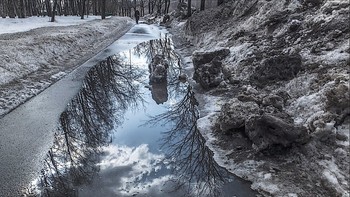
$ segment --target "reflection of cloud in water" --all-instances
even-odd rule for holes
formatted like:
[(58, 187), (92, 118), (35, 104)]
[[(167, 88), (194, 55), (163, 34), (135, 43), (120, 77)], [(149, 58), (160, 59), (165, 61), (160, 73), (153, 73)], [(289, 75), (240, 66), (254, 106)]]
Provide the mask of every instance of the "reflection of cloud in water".
[[(111, 145), (104, 148), (104, 156), (99, 164), (100, 168), (99, 179), (95, 179), (91, 185), (84, 187), (79, 192), (79, 196), (84, 196), (88, 197), (97, 196), (131, 196), (135, 194), (139, 196), (145, 195), (150, 196), (164, 196), (164, 193), (172, 191), (175, 186), (176, 188), (176, 183), (170, 180), (174, 179), (174, 176), (167, 173), (162, 173), (161, 170), (167, 170), (163, 162), (166, 157), (162, 154), (154, 154), (150, 152), (148, 145), (143, 144), (137, 147), (132, 147), (115, 145)], [(177, 192), (170, 193), (167, 193), (167, 196), (176, 196), (181, 195)]]

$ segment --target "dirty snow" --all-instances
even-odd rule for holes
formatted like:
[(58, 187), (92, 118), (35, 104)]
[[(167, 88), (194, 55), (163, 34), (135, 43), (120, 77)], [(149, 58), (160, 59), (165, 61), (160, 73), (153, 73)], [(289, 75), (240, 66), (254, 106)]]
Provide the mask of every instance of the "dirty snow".
[[(216, 120), (220, 111), (220, 106), (230, 98), (218, 95), (214, 90), (206, 92), (200, 89), (196, 93), (196, 97), (199, 103), (201, 117), (197, 122), (199, 129), (207, 141), (206, 145), (213, 151), (215, 159), (220, 166), (224, 167), (241, 178), (252, 181), (252, 188), (259, 191), (264, 196), (325, 196), (331, 194), (344, 197), (349, 195), (348, 173), (349, 169), (349, 118), (340, 125), (336, 126), (334, 118), (327, 108), (328, 94), (340, 85), (345, 85), (349, 90), (349, 74), (348, 70), (349, 54), (349, 36), (347, 32), (343, 40), (337, 41), (335, 45), (333, 40), (329, 39), (333, 32), (343, 35), (341, 31), (334, 29), (327, 35), (323, 35), (317, 39), (303, 37), (312, 30), (313, 24), (320, 22), (324, 26), (337, 24), (333, 20), (341, 20), (345, 13), (348, 13), (349, 2), (344, 0), (327, 1), (319, 8), (305, 8), (301, 1), (296, 0), (286, 1), (273, 0), (269, 1), (257, 1), (239, 0), (234, 2), (242, 13), (252, 4), (257, 3), (255, 7), (248, 14), (241, 18), (233, 16), (231, 21), (218, 27), (210, 28), (218, 14), (226, 11), (224, 9), (207, 11), (203, 14), (199, 13), (197, 17), (189, 23), (174, 20), (171, 31), (179, 42), (175, 42), (177, 50), (183, 57), (183, 61), (190, 78), (194, 68), (191, 59), (192, 52), (197, 50), (208, 51), (221, 47), (228, 47), (232, 53), (223, 61), (224, 66), (234, 79), (246, 82), (254, 69), (253, 63), (241, 64), (249, 58), (254, 59), (256, 54), (264, 56), (275, 45), (273, 41), (282, 38), (287, 43), (285, 47), (281, 47), (282, 54), (292, 54), (299, 53), (304, 67), (312, 71), (301, 72), (291, 80), (266, 88), (268, 92), (287, 91), (290, 97), (284, 109), (293, 119), (295, 125), (304, 125), (312, 133), (312, 137), (316, 138), (329, 135), (329, 139), (335, 136), (336, 145), (331, 145), (324, 142), (313, 141), (304, 148), (305, 153), (293, 152), (284, 156), (277, 156), (281, 161), (261, 157), (257, 160), (251, 159), (255, 153), (246, 156), (245, 161), (238, 163), (230, 156), (235, 154), (235, 149), (225, 149), (225, 144), (215, 131)], [(284, 11), (295, 13), (295, 19), (291, 20), (270, 32), (266, 31), (265, 23), (270, 17)], [(293, 22), (301, 25), (299, 37), (292, 38), (293, 35), (289, 36), (288, 28)], [(324, 44), (317, 48), (318, 52), (313, 52), (311, 47), (319, 43)], [(233, 38), (236, 34), (242, 32), (241, 37)], [(277, 170), (269, 168), (265, 166), (277, 166)], [(189, 81), (196, 87), (199, 86), (193, 81)], [(233, 15), (237, 14), (238, 10), (233, 10)], [(251, 39), (250, 35), (254, 35), (256, 39)], [(331, 14), (324, 11), (331, 9)], [(259, 93), (264, 90), (258, 89)], [(238, 88), (246, 89), (242, 86)]]

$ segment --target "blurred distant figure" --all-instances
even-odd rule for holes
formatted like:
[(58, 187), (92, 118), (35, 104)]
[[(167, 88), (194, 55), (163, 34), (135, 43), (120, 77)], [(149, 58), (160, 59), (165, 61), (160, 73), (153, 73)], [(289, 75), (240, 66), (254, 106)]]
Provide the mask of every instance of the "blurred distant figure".
[(164, 24), (168, 22), (169, 20), (170, 22), (170, 15), (166, 14), (163, 18), (163, 22)]
[(140, 17), (140, 12), (137, 10), (135, 10), (135, 17), (137, 25)]

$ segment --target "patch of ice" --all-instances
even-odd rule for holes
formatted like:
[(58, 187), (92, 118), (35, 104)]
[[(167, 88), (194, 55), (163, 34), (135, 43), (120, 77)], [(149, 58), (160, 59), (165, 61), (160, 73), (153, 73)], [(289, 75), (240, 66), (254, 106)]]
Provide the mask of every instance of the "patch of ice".
[(265, 182), (261, 181), (262, 182), (254, 182), (251, 187), (253, 188), (251, 189), (257, 190), (261, 190), (266, 191), (273, 195), (280, 191), (279, 187), (278, 186), (274, 184), (269, 182)]
[(58, 72), (58, 73), (51, 76), (51, 79), (59, 79), (66, 75), (66, 73), (61, 71), (62, 72)]

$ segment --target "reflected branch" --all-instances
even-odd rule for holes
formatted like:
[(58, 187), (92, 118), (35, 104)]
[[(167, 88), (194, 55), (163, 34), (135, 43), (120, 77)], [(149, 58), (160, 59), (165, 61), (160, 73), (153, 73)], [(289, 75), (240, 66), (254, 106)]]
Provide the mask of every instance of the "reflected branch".
[(187, 87), (187, 92), (181, 101), (176, 104), (167, 112), (151, 118), (147, 124), (157, 125), (160, 122), (166, 123), (170, 122), (174, 124), (171, 129), (163, 133), (162, 146), (167, 151), (169, 159), (173, 162), (176, 167), (174, 171), (178, 176), (179, 185), (183, 180), (187, 180), (187, 185), (189, 186), (194, 183), (196, 183), (197, 187), (196, 191), (189, 191), (198, 196), (220, 196), (220, 189), (224, 183), (223, 172), (213, 158), (213, 154), (205, 144), (205, 140), (198, 129), (197, 125), (197, 121), (199, 117), (198, 107), (198, 103), (190, 86)]
[(96, 164), (99, 160), (99, 156), (101, 152), (101, 147), (109, 144), (111, 140), (109, 136), (115, 125), (123, 121), (123, 115), (128, 108), (134, 108), (143, 102), (138, 81), (143, 73), (136, 68), (131, 68), (120, 62), (118, 56), (111, 56), (90, 70), (81, 90), (68, 106), (66, 110), (60, 115), (60, 126), (55, 136), (54, 144), (47, 154), (47, 156), (44, 162), (45, 167), (41, 172), (37, 188), (41, 192), (37, 195), (44, 196), (78, 196), (78, 191), (76, 188), (80, 185), (90, 183), (100, 170)]

